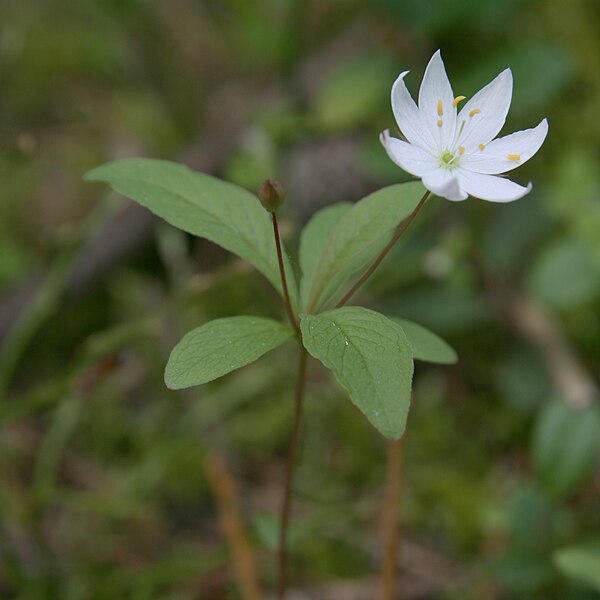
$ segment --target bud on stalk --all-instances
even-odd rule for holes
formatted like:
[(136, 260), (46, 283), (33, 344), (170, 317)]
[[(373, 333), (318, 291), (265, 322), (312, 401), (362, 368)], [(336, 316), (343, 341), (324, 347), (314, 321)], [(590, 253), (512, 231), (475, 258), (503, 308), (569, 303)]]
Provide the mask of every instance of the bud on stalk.
[(273, 213), (277, 211), (284, 201), (284, 194), (281, 185), (276, 181), (269, 179), (262, 184), (258, 194), (261, 204), (268, 212)]

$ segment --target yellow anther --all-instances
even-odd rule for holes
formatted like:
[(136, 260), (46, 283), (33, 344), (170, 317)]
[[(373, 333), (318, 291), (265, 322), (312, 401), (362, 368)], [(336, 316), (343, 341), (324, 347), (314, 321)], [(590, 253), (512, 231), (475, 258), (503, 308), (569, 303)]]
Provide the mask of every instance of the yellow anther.
[(483, 144), (479, 144), (479, 147), (480, 151), (484, 151), (486, 146)]
[(438, 127), (442, 127), (443, 123), (442, 119), (438, 119), (437, 123)]
[(481, 110), (476, 108), (474, 109), (472, 109), (469, 113), (469, 117), (472, 117), (477, 114), (481, 112)]
[(437, 112), (440, 117), (443, 116), (443, 109), (442, 100), (440, 99), (437, 104)]
[(465, 148), (463, 146), (459, 146), (458, 150), (460, 155), (463, 155), (465, 151)]
[(457, 107), (457, 106), (460, 102), (466, 98), (465, 96), (457, 96), (453, 101), (452, 103), (453, 107)]
[(508, 160), (517, 161), (521, 158), (519, 154), (508, 154), (507, 156)]

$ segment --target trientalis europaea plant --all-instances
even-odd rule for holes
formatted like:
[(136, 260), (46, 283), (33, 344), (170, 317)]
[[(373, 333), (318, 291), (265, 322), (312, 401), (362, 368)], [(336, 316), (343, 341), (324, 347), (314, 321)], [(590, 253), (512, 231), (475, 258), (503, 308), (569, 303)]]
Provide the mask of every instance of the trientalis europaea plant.
[(277, 212), (283, 201), (283, 193), (277, 182), (265, 182), (258, 198), (242, 188), (171, 162), (147, 159), (125, 159), (107, 164), (87, 173), (87, 180), (108, 182), (114, 190), (138, 202), (174, 226), (215, 243), (253, 264), (280, 292), (287, 315), (286, 321), (257, 316), (240, 316), (217, 319), (198, 326), (184, 336), (171, 353), (165, 372), (166, 385), (175, 390), (206, 383), (251, 363), (286, 342), (296, 341), (299, 357), (292, 430), (281, 512), (278, 599), (286, 595), (288, 566), (287, 541), (294, 467), (296, 462), (308, 357), (312, 356), (329, 369), (367, 420), (389, 440), (399, 440), (405, 429), (411, 396), (414, 360), (442, 363), (454, 363), (457, 355), (443, 340), (417, 323), (362, 307), (347, 305), (413, 221), (431, 193), (449, 200), (464, 200), (469, 196), (496, 202), (509, 202), (525, 196), (531, 189), (499, 176), (525, 163), (538, 151), (549, 129), (545, 118), (534, 128), (496, 139), (506, 119), (512, 95), (512, 75), (508, 68), (470, 99), (454, 95), (439, 51), (433, 55), (425, 72), (416, 104), (403, 83), (407, 72), (402, 72), (392, 87), (392, 107), (403, 141), (384, 131), (380, 138), (390, 158), (404, 170), (422, 180), (385, 187), (354, 204), (341, 203), (328, 206), (313, 216), (301, 233), (296, 260), (302, 273), (298, 279), (279, 234)]

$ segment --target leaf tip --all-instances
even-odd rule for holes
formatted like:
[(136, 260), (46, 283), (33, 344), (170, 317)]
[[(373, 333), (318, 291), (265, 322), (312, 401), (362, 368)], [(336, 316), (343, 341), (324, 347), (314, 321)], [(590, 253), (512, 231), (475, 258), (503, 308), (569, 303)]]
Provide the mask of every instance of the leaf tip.
[(368, 416), (368, 419), (373, 426), (383, 435), (383, 437), (390, 441), (396, 441), (402, 438), (406, 430), (408, 415), (408, 406), (406, 413), (401, 417), (394, 419), (395, 420), (377, 418), (373, 419), (372, 416)]
[(442, 359), (438, 360), (439, 364), (452, 365), (456, 365), (459, 361), (459, 357), (456, 351), (448, 344), (446, 350), (448, 355)]
[(177, 385), (172, 376), (167, 366), (165, 370), (164, 377), (164, 382), (166, 386), (169, 390), (175, 390), (180, 389)]
[(85, 172), (82, 177), (83, 181), (90, 182), (101, 181), (102, 179), (101, 173), (104, 166), (99, 166)]
[(400, 440), (403, 436), (406, 428), (404, 425), (399, 432), (395, 427), (393, 430), (387, 430), (379, 429), (380, 433), (389, 441), (396, 441)]
[(164, 375), (164, 382), (167, 388), (173, 391), (183, 389), (188, 386), (180, 384), (178, 373), (171, 356), (169, 359), (165, 368)]

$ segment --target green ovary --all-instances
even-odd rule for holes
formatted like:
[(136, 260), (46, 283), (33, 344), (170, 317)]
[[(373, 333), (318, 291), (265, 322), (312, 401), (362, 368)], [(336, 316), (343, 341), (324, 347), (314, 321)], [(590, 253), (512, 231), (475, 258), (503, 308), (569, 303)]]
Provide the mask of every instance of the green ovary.
[(442, 166), (446, 168), (451, 169), (457, 166), (459, 161), (459, 157), (455, 153), (448, 150), (445, 150), (440, 156), (440, 162)]

